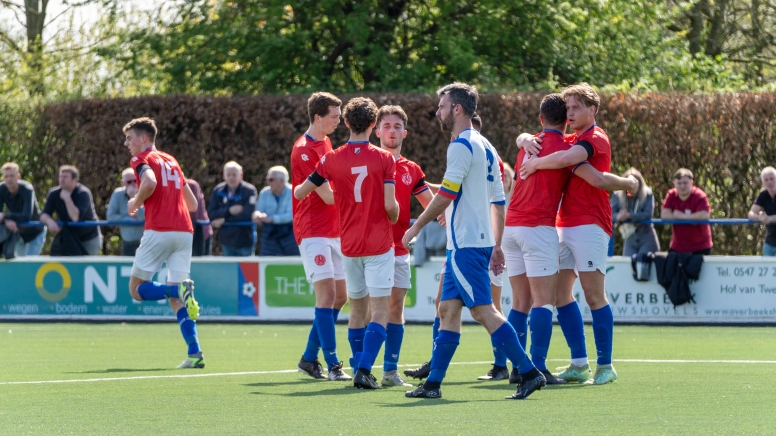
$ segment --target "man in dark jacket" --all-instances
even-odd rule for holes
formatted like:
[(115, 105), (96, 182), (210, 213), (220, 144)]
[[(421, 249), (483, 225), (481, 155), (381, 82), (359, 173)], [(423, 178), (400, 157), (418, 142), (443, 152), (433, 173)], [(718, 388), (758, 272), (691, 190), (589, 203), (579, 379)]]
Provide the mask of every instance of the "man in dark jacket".
[(9, 161), (0, 168), (3, 180), (0, 184), (0, 221), (9, 232), (18, 233), (19, 238), (15, 248), (16, 257), (39, 255), (45, 240), (46, 228), (42, 226), (18, 226), (21, 224), (39, 220), (40, 211), (33, 186), (28, 182), (22, 180), (18, 165)]
[[(64, 256), (99, 255), (102, 243), (102, 238), (99, 227), (95, 225), (83, 226), (69, 226), (70, 223), (97, 221), (92, 194), (88, 188), (78, 183), (79, 173), (77, 167), (66, 165), (59, 168), (59, 186), (52, 188), (49, 192), (40, 219), (47, 227), (50, 232), (57, 235), (52, 243), (51, 250), (51, 256)], [(61, 227), (52, 217), (53, 213), (57, 213), (57, 219), (65, 224)]]
[(224, 165), (224, 182), (215, 187), (211, 196), (207, 212), (212, 222), (213, 227), (219, 229), (218, 237), (224, 256), (249, 256), (254, 254), (256, 239), (255, 229), (254, 225), (240, 226), (224, 226), (224, 223), (249, 222), (255, 209), (258, 197), (257, 191), (254, 186), (243, 181), (243, 169), (237, 162), (231, 161)]

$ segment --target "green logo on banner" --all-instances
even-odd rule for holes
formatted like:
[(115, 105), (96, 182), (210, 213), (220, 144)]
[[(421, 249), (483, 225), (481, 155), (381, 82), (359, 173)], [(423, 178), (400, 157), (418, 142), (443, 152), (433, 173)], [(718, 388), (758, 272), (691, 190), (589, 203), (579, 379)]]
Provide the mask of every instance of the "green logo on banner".
[[(265, 283), (265, 300), (267, 305), (271, 307), (315, 307), (315, 296), (312, 284), (308, 283), (302, 265), (285, 265), (271, 264), (266, 266), (263, 276)], [(417, 303), (416, 280), (415, 267), (411, 265), (411, 286), (405, 299), (405, 307), (414, 307)]]
[(263, 276), (265, 283), (265, 300), (267, 305), (271, 307), (315, 307), (315, 296), (312, 284), (307, 282), (303, 266), (301, 265), (281, 265), (271, 264), (266, 266)]

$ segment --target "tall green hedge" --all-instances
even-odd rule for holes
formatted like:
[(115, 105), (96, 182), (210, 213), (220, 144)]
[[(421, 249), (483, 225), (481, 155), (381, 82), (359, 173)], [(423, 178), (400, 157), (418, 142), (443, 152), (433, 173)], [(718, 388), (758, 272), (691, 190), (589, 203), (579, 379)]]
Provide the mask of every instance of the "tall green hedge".
[[(82, 182), (93, 191), (98, 214), (104, 218), (111, 192), (119, 185), (120, 170), (128, 166), (130, 156), (123, 144), (122, 126), (133, 117), (152, 116), (160, 128), (157, 147), (176, 156), (188, 177), (198, 180), (207, 195), (221, 179), (222, 164), (233, 159), (243, 164), (246, 180), (260, 188), (268, 167), (289, 164), (290, 145), (307, 129), (306, 95), (227, 98), (182, 96), (82, 101), (46, 105), (41, 111), (26, 107), (27, 115), (14, 118), (25, 124), (7, 122), (7, 108), (0, 105), (0, 159), (18, 159), (27, 178), (36, 184), (40, 199), (56, 182), (58, 165), (74, 164), (82, 171)], [(714, 218), (745, 217), (760, 187), (759, 172), (764, 166), (776, 164), (776, 94), (734, 94), (696, 95), (658, 93), (605, 95), (596, 121), (609, 133), (613, 152), (613, 172), (621, 172), (631, 165), (639, 169), (655, 193), (658, 212), (661, 200), (672, 186), (672, 173), (681, 166), (694, 171), (696, 184), (708, 193)], [(403, 155), (419, 163), (432, 181), (439, 181), (444, 173), (445, 150), (450, 136), (440, 130), (435, 114), (437, 99), (431, 95), (393, 94), (366, 94), (378, 104), (400, 104), (409, 115), (408, 132)], [(490, 139), (506, 162), (514, 163), (517, 153), (513, 140), (518, 133), (538, 131), (538, 106), (543, 94), (533, 93), (483, 94), (478, 111), (484, 120), (483, 134)], [(753, 254), (761, 248), (764, 229), (752, 226), (713, 226), (715, 254)], [(331, 137), (336, 146), (347, 141), (347, 131), (343, 124)], [(667, 248), (671, 229), (659, 229), (663, 249)], [(416, 203), (412, 215), (421, 213)], [(108, 237), (116, 235), (115, 230), (107, 230)], [(116, 252), (111, 244), (105, 251)]]

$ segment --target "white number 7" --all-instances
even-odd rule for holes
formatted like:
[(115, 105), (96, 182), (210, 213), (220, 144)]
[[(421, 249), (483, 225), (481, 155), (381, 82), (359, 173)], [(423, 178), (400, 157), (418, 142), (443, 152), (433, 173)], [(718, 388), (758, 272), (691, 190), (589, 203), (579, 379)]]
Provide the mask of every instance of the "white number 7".
[(354, 196), (356, 202), (362, 202), (361, 189), (362, 184), (364, 180), (367, 176), (367, 166), (360, 166), (356, 167), (351, 167), (351, 174), (358, 174), (355, 182), (354, 189)]

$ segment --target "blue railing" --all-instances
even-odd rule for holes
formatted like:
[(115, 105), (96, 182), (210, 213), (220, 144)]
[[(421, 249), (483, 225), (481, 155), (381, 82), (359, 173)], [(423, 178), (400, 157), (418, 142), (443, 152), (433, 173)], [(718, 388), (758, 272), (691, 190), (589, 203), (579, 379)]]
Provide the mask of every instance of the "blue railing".
[[(632, 224), (674, 225), (695, 225), (699, 224), (722, 225), (762, 225), (762, 223), (760, 222), (742, 218), (730, 218), (726, 219), (691, 220), (661, 219), (653, 219), (636, 222)], [(614, 240), (617, 232), (614, 233), (611, 239), (610, 237), (608, 256), (614, 256)], [(630, 223), (630, 220), (626, 220), (625, 223)]]

